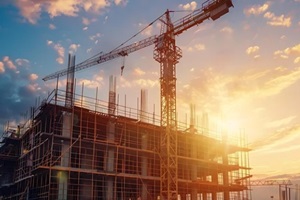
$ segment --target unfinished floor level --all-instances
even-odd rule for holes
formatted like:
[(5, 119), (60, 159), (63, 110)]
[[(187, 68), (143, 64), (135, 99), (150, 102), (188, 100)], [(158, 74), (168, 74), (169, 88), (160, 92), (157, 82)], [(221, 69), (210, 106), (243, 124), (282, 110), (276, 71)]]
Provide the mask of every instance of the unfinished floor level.
[[(118, 105), (110, 106), (108, 102), (103, 102), (95, 98), (84, 97), (83, 95), (75, 95), (72, 106), (67, 106), (65, 92), (55, 89), (40, 106), (32, 110), (32, 116), (26, 123), (17, 128), (7, 128), (4, 135), (0, 149), (1, 177), (0, 199), (35, 199), (44, 200), (57, 199), (61, 200), (72, 199), (84, 200), (97, 199), (117, 200), (160, 199), (160, 145), (161, 135), (165, 128), (159, 126), (160, 118), (154, 114)], [(234, 142), (225, 137), (214, 137), (205, 129), (194, 126), (190, 127), (178, 126), (177, 136), (178, 140), (177, 149), (178, 169), (178, 199), (195, 200), (229, 200), (250, 199), (249, 184), (250, 171), (248, 159), (248, 150), (243, 139)], [(109, 110), (113, 108), (113, 113)]]

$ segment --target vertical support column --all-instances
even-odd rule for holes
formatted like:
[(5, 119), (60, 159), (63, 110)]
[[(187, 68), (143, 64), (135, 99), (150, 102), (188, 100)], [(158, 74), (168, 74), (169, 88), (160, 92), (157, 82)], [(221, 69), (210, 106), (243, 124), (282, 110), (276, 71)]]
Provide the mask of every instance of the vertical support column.
[[(212, 180), (213, 184), (216, 184), (217, 186), (218, 182), (218, 172), (216, 171), (214, 172), (213, 172), (212, 176)], [(212, 194), (212, 200), (217, 200), (217, 193), (218, 192), (214, 191), (210, 194)]]
[[(75, 56), (71, 56), (69, 53), (68, 66), (67, 83), (66, 88), (66, 92), (65, 107), (70, 109), (73, 107), (74, 81)], [(65, 171), (59, 171), (58, 173), (57, 171), (58, 185), (58, 199), (61, 200), (67, 199), (68, 185), (68, 173)], [(62, 137), (65, 138), (69, 139), (71, 138), (73, 122), (72, 121), (72, 113), (70, 112), (64, 112), (63, 114), (62, 133)], [(63, 167), (69, 167), (70, 155), (70, 141), (68, 140), (63, 140), (62, 138), (61, 143), (61, 160), (60, 165)]]
[(65, 105), (67, 108), (71, 108), (73, 107), (73, 103), (74, 85), (74, 79), (75, 61), (75, 56), (69, 54), (68, 65), (67, 81), (66, 90), (66, 96)]
[[(198, 144), (197, 140), (192, 140), (191, 143), (191, 157), (196, 159), (194, 160), (192, 160), (191, 169), (191, 180), (193, 181), (197, 181), (197, 160), (196, 162), (197, 156), (197, 150)], [(190, 134), (195, 134), (195, 105), (193, 104), (191, 105), (190, 106)], [(197, 200), (197, 188), (195, 187), (196, 188), (192, 188), (191, 199), (192, 200)]]
[(207, 200), (207, 193), (205, 191), (203, 194), (203, 200)]
[[(230, 200), (229, 187), (228, 189), (229, 185), (229, 175), (227, 170), (224, 170), (223, 173), (223, 183), (225, 187), (224, 196), (224, 200)], [(228, 156), (226, 151), (224, 151), (223, 154), (222, 158), (223, 162), (223, 165), (228, 165)], [(227, 146), (227, 136), (228, 135), (224, 134), (222, 139), (225, 146), (226, 144)]]
[[(114, 169), (115, 163), (115, 148), (114, 146), (110, 146), (109, 143), (114, 143), (115, 139), (115, 123), (111, 118), (108, 122), (107, 127), (107, 141), (108, 143), (106, 155), (106, 160), (104, 168), (107, 172), (113, 172), (116, 170)], [(116, 80), (117, 79), (112, 76), (110, 76), (109, 83), (109, 97), (108, 112), (109, 116), (113, 116), (115, 115), (116, 103)], [(109, 200), (113, 200), (114, 198), (114, 177), (108, 176), (106, 178), (106, 197), (105, 199)]]
[[(147, 112), (147, 90), (141, 90), (141, 102), (140, 107), (141, 105), (140, 114), (140, 120), (143, 122), (147, 122), (146, 114)], [(147, 155), (143, 155), (141, 163), (141, 175), (143, 176), (147, 176), (148, 174), (148, 160)], [(148, 132), (142, 129), (141, 132), (141, 148), (145, 150), (149, 149), (148, 148)], [(142, 192), (142, 199), (147, 199), (147, 195), (148, 187), (147, 182), (143, 181), (141, 190)]]

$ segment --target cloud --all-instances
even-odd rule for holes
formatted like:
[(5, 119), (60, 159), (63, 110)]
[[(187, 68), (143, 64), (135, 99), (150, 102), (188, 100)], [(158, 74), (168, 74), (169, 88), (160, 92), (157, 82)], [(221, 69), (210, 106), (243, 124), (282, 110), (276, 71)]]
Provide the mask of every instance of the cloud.
[(153, 31), (153, 26), (152, 25), (150, 26), (146, 25), (142, 23), (140, 23), (138, 24), (139, 28), (143, 29), (142, 34), (143, 35), (147, 36), (151, 36)]
[(3, 63), (10, 69), (14, 71), (16, 71), (17, 68), (16, 67), (12, 60), (9, 60), (11, 59), (7, 56), (4, 56), (3, 59)]
[(54, 24), (49, 24), (49, 29), (53, 30), (57, 28), (56, 27)]
[(248, 55), (257, 53), (259, 51), (260, 47), (258, 46), (251, 46), (247, 48), (246, 51), (246, 52)]
[(267, 10), (268, 10), (269, 6), (269, 3), (266, 3), (262, 5), (255, 5), (251, 7), (244, 10), (244, 13), (247, 15), (259, 15), (263, 13)]
[(82, 30), (86, 31), (88, 28), (89, 27), (84, 27)]
[(273, 121), (266, 124), (266, 127), (269, 128), (276, 128), (288, 125), (290, 122), (296, 118), (296, 116), (291, 116), (289, 117)]
[(200, 105), (199, 110), (205, 110), (211, 113), (221, 113), (226, 112), (232, 106), (241, 103), (246, 103), (250, 101), (254, 98), (256, 99), (274, 96), (279, 94), (284, 90), (300, 80), (300, 68), (291, 69), (282, 67), (277, 67), (265, 70), (259, 69), (253, 69), (233, 75), (228, 75), (219, 73), (211, 68), (207, 69), (198, 70), (194, 72), (194, 76), (199, 76), (191, 80), (188, 88), (180, 88), (178, 91), (178, 101), (183, 102), (189, 102), (193, 103), (197, 102), (197, 105)]
[(294, 61), (295, 65), (296, 64), (300, 63), (300, 57), (297, 57)]
[(30, 81), (34, 81), (38, 79), (38, 75), (33, 73), (29, 75), (29, 79)]
[[(33, 106), (35, 98), (42, 95), (41, 89), (37, 83), (32, 83), (29, 77), (36, 78), (30, 75), (30, 66), (27, 67), (20, 67), (18, 73), (15, 73), (15, 70), (8, 70), (4, 73), (0, 73), (0, 93), (4, 95), (0, 99), (0, 124), (3, 125), (8, 121), (12, 121), (19, 122), (22, 118), (21, 114), (27, 112), (29, 113), (30, 106)], [(7, 56), (5, 56), (5, 62), (1, 62), (6, 69), (9, 69), (7, 63), (12, 63), (8, 65), (18, 66), (18, 64), (13, 61)], [(28, 60), (19, 58), (20, 59), (16, 59), (16, 62), (24, 61), (24, 60), (28, 61), (28, 65), (30, 64)]]
[(292, 47), (289, 47), (284, 50), (284, 53), (288, 55), (299, 55), (300, 53), (300, 44), (298, 44)]
[(134, 70), (134, 74), (138, 76), (141, 76), (146, 74), (144, 70), (143, 72), (143, 70), (139, 68), (135, 68)]
[(285, 17), (284, 15), (276, 16), (275, 17), (274, 13), (268, 12), (267, 11), (264, 15), (265, 18), (269, 20), (267, 23), (268, 24), (272, 26), (279, 26), (290, 27), (291, 25), (291, 17)]
[(90, 53), (92, 50), (92, 48), (89, 48), (85, 51), (88, 53)]
[(84, 87), (91, 88), (91, 89), (99, 87), (97, 88), (99, 88), (103, 86), (104, 84), (103, 71), (100, 71), (100, 73), (93, 76), (92, 79), (79, 79), (78, 84), (76, 85), (80, 85), (84, 84)]
[(90, 39), (90, 40), (94, 41), (101, 37), (101, 34), (100, 33), (96, 33), (96, 34), (89, 37)]
[(206, 47), (204, 44), (200, 43), (196, 44), (194, 44), (194, 45), (187, 48), (187, 51), (191, 52), (198, 51), (203, 51), (207, 48)]
[(294, 62), (295, 64), (299, 63), (300, 45), (300, 44), (297, 44), (297, 45), (290, 47), (288, 47), (283, 50), (278, 50), (273, 53), (273, 54), (275, 57), (279, 57), (283, 59), (287, 59), (291, 56), (296, 56), (295, 60), (294, 58)]
[[(51, 18), (64, 15), (65, 16), (72, 16), (70, 17), (78, 16), (79, 11), (82, 10), (93, 13), (99, 14), (111, 5), (110, 1), (102, 0), (54, 0), (56, 1), (50, 0), (46, 0), (42, 1), (36, 0), (15, 0), (16, 7), (20, 10), (20, 14), (31, 24), (36, 24), (40, 17), (43, 12), (47, 13)], [(114, 5), (126, 5), (127, 1), (116, 0)]]
[(275, 146), (279, 144), (279, 143), (283, 143), (298, 135), (299, 135), (300, 131), (300, 125), (295, 125), (290, 127), (274, 132), (273, 134), (269, 135), (264, 138), (260, 138), (257, 140), (250, 144), (250, 148), (255, 149), (260, 149), (264, 147), (272, 145), (273, 146)]
[(3, 62), (0, 61), (0, 74), (4, 73), (5, 71), (4, 65)]
[(146, 79), (136, 79), (138, 80), (134, 80), (134, 84), (139, 86), (143, 88), (150, 88), (157, 87), (159, 86), (159, 82), (158, 80)]
[(224, 27), (224, 28), (220, 30), (220, 32), (225, 33), (232, 34), (233, 33), (233, 29), (230, 27)]
[(89, 25), (93, 22), (96, 22), (97, 20), (97, 18), (89, 19), (85, 17), (82, 17), (82, 23), (84, 26), (88, 26)]
[(129, 0), (114, 0), (115, 5), (127, 5), (128, 1)]
[(56, 60), (59, 64), (63, 64), (64, 62), (64, 56), (65, 50), (60, 43), (56, 43), (56, 44), (51, 41), (47, 40), (47, 45), (50, 46), (57, 52), (58, 56)]
[(34, 24), (36, 24), (37, 20), (38, 20), (42, 11), (42, 4), (34, 1), (32, 0), (16, 0), (16, 6), (20, 9), (21, 15), (31, 23)]
[(178, 6), (180, 9), (189, 10), (195, 10), (197, 7), (197, 3), (195, 1), (191, 1), (193, 2), (185, 4), (181, 4)]
[(15, 60), (15, 63), (19, 66), (24, 67), (28, 67), (30, 64), (29, 60), (25, 59), (21, 59), (19, 58)]
[(88, 26), (90, 24), (90, 20), (87, 18), (83, 17), (82, 20), (83, 25)]
[(74, 54), (80, 46), (80, 44), (71, 44), (69, 47), (69, 53)]

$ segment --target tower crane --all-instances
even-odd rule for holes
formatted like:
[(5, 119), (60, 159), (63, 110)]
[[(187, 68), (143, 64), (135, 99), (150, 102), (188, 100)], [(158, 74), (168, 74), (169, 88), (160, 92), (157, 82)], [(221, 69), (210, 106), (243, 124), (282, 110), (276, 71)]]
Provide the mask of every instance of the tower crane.
[(74, 69), (70, 68), (59, 71), (44, 77), (43, 80), (45, 81), (61, 77), (114, 59), (134, 52), (154, 44), (154, 52), (153, 56), (156, 61), (160, 63), (160, 91), (161, 97), (160, 101), (161, 105), (161, 127), (163, 128), (160, 147), (160, 159), (161, 163), (160, 176), (160, 195), (161, 199), (178, 199), (178, 178), (177, 143), (177, 134), (176, 105), (176, 65), (182, 56), (182, 52), (180, 48), (175, 45), (175, 36), (179, 35), (183, 32), (209, 19), (215, 20), (229, 12), (229, 8), (233, 6), (232, 0), (206, 0), (200, 8), (172, 23), (170, 16), (171, 11), (167, 10), (159, 19), (162, 23), (160, 35), (155, 35), (127, 46), (118, 48), (111, 51), (111, 52), (99, 55), (86, 60), (74, 66)]

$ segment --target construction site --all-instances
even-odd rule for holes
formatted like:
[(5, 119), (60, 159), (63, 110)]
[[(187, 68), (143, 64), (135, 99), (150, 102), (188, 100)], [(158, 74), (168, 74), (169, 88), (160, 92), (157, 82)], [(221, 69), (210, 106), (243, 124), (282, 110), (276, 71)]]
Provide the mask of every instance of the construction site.
[[(181, 50), (175, 44), (175, 37), (192, 26), (197, 25), (208, 19), (217, 19), (228, 12), (229, 8), (233, 6), (231, 0), (211, 0), (205, 2), (199, 10), (173, 23), (170, 20), (168, 10), (160, 20), (165, 23), (160, 36), (154, 36), (128, 46), (116, 49), (106, 54), (94, 57), (76, 65), (74, 56), (69, 56), (68, 68), (45, 77), (44, 80), (56, 79), (67, 74), (66, 90), (62, 90), (57, 87), (44, 99), (36, 106), (31, 108), (30, 117), (23, 123), (13, 127), (8, 124), (5, 128), (0, 146), (0, 199), (20, 200), (25, 199), (36, 200), (46, 200), (55, 199), (64, 200), (71, 199), (86, 200), (95, 199), (118, 200), (165, 200), (169, 199), (184, 200), (251, 200), (250, 176), (251, 178), (248, 154), (250, 150), (243, 134), (238, 138), (230, 138), (229, 134), (217, 132), (208, 126), (208, 117), (204, 115), (201, 123), (196, 122), (195, 105), (191, 105), (189, 123), (177, 121), (176, 102), (176, 72), (175, 67), (181, 56)], [(117, 96), (116, 77), (110, 76), (108, 100), (98, 99), (98, 89), (93, 97), (85, 96), (83, 84), (81, 94), (75, 94), (76, 81), (74, 77), (76, 71), (96, 65), (118, 57), (126, 56), (130, 53), (153, 44), (155, 45), (154, 59), (160, 63), (160, 105), (160, 115), (148, 110), (147, 90), (142, 89), (137, 108), (133, 108), (119, 102)]]

